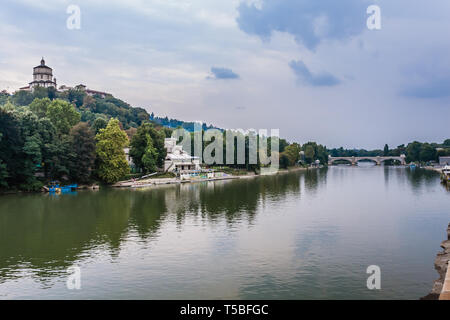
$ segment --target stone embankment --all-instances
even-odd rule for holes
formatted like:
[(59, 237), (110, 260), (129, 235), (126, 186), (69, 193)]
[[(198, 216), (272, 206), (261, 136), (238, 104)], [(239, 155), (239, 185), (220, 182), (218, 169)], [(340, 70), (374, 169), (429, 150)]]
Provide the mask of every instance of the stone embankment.
[(447, 239), (440, 244), (444, 251), (439, 252), (435, 260), (435, 268), (439, 275), (439, 279), (436, 280), (430, 293), (426, 296), (421, 299), (428, 300), (450, 300), (450, 268), (448, 268), (449, 263), (450, 259), (450, 223), (447, 230)]

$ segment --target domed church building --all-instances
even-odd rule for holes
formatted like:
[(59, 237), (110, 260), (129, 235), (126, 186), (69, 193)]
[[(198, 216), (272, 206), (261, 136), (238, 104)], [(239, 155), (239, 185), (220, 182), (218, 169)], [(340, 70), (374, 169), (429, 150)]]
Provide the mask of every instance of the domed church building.
[(39, 65), (33, 68), (33, 81), (29, 83), (28, 87), (19, 88), (22, 90), (31, 90), (31, 91), (36, 87), (42, 87), (47, 88), (52, 87), (57, 88), (56, 78), (53, 78), (53, 72), (52, 68), (51, 68), (45, 64), (45, 61), (43, 57)]

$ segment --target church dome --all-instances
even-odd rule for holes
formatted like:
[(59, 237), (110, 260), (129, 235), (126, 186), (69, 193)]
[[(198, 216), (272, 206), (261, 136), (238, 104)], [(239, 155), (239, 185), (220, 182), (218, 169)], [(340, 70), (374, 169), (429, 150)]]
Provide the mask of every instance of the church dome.
[(45, 61), (43, 57), (42, 58), (40, 63), (41, 64), (35, 67), (34, 68), (35, 72), (37, 68), (41, 69), (47, 69), (51, 70), (53, 69), (45, 65)]

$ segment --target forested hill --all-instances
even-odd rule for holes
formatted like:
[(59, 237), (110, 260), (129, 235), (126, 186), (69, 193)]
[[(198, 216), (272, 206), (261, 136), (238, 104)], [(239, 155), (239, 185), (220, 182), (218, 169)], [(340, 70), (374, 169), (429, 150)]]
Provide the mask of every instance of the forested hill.
[(148, 121), (150, 117), (149, 113), (145, 109), (130, 106), (129, 104), (109, 94), (104, 98), (99, 95), (88, 96), (85, 91), (73, 89), (63, 92), (58, 92), (53, 88), (42, 88), (38, 87), (33, 92), (23, 91), (18, 91), (11, 95), (4, 91), (0, 93), (0, 105), (4, 105), (8, 102), (16, 106), (29, 106), (35, 98), (49, 98), (50, 100), (59, 99), (67, 101), (75, 105), (78, 110), (81, 114), (81, 121), (86, 122), (93, 123), (97, 118), (101, 118), (105, 120), (112, 118), (116, 118), (121, 122), (124, 129), (135, 128), (139, 127), (143, 121)]
[[(177, 128), (181, 127), (190, 132), (194, 131), (195, 122), (186, 122), (181, 120), (175, 119), (170, 119), (167, 117), (155, 117), (153, 113), (150, 115), (150, 119), (155, 123), (165, 127), (174, 129)], [(223, 131), (223, 129), (221, 128), (216, 127), (212, 125), (208, 125), (204, 122), (202, 125), (202, 130), (215, 129), (217, 129)]]

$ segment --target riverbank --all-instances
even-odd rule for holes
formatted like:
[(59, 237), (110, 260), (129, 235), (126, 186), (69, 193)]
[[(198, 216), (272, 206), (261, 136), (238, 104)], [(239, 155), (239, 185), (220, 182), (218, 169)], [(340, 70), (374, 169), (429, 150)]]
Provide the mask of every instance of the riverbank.
[(431, 292), (426, 296), (421, 299), (426, 300), (450, 300), (450, 271), (448, 266), (450, 259), (450, 222), (447, 229), (447, 239), (441, 243), (441, 247), (444, 251), (439, 252), (436, 257), (434, 266), (440, 277), (434, 282)]
[(149, 187), (159, 185), (170, 184), (193, 183), (197, 182), (214, 181), (227, 180), (242, 179), (246, 179), (265, 176), (268, 175), (275, 175), (288, 173), (296, 171), (315, 169), (317, 168), (293, 167), (291, 168), (279, 170), (265, 174), (256, 174), (253, 172), (249, 172), (243, 175), (226, 175), (219, 177), (206, 178), (202, 179), (197, 178), (189, 179), (181, 179), (177, 177), (171, 178), (151, 178), (142, 180), (130, 181), (132, 180), (122, 181), (112, 185), (113, 188), (138, 188)]

